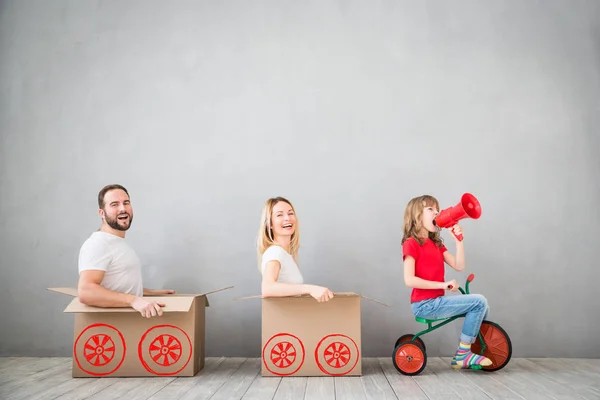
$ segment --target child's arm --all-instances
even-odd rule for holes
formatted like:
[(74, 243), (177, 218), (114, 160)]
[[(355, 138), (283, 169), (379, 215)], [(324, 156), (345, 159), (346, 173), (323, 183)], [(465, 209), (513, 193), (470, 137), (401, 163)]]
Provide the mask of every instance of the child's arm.
[(450, 231), (452, 235), (455, 239), (456, 247), (456, 256), (449, 252), (450, 251), (445, 251), (443, 255), (445, 262), (455, 270), (460, 271), (464, 270), (465, 268), (464, 246), (463, 242), (458, 240), (456, 236), (463, 233), (462, 229), (457, 223)]
[(406, 287), (421, 289), (448, 289), (448, 286), (452, 286), (455, 291), (458, 286), (456, 281), (443, 282), (431, 281), (422, 279), (415, 276), (415, 259), (411, 256), (406, 256), (404, 262), (404, 279)]

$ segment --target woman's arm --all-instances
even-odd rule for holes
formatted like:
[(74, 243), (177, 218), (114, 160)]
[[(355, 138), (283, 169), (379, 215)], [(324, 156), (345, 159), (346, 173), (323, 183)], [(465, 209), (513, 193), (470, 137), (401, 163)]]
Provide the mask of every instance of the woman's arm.
[(323, 301), (327, 301), (333, 298), (333, 294), (329, 289), (320, 286), (303, 284), (290, 284), (277, 282), (281, 266), (280, 265), (279, 261), (273, 260), (268, 262), (265, 268), (262, 281), (262, 295), (265, 297), (280, 297), (307, 294), (309, 294), (320, 302)]

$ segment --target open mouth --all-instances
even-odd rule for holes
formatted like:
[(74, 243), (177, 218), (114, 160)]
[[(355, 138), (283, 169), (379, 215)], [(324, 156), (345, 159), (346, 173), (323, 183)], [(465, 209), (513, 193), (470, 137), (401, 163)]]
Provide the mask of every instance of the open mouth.
[(128, 214), (122, 214), (118, 216), (117, 217), (118, 220), (123, 222), (128, 221), (130, 217), (129, 216)]
[(288, 229), (293, 227), (294, 226), (290, 223), (291, 224), (284, 224), (283, 227), (284, 229)]

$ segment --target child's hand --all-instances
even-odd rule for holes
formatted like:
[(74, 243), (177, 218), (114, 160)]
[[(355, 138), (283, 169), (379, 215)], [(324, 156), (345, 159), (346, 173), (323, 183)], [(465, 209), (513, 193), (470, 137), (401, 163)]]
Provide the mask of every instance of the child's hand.
[(459, 224), (455, 224), (450, 230), (450, 231), (452, 235), (457, 241), (460, 239), (456, 238), (461, 235), (464, 235), (462, 228)]
[(452, 280), (444, 283), (444, 289), (446, 290), (450, 290), (454, 292), (457, 292), (458, 290), (458, 285), (456, 280)]

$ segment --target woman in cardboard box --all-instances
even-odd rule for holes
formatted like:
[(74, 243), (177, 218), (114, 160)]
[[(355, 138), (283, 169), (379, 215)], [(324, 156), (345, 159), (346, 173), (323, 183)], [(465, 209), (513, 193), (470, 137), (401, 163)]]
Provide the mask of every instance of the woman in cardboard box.
[(320, 302), (326, 302), (333, 298), (333, 294), (328, 288), (315, 285), (304, 284), (302, 275), (296, 263), (299, 246), (299, 235), (298, 222), (294, 208), (289, 200), (282, 197), (275, 197), (267, 200), (264, 206), (261, 218), (260, 227), (258, 234), (257, 247), (259, 263), (259, 269), (262, 274), (262, 296), (267, 297), (279, 297), (308, 294)]

